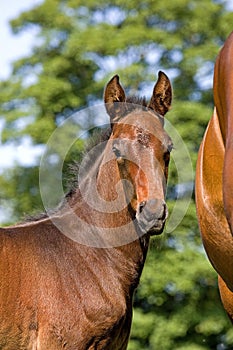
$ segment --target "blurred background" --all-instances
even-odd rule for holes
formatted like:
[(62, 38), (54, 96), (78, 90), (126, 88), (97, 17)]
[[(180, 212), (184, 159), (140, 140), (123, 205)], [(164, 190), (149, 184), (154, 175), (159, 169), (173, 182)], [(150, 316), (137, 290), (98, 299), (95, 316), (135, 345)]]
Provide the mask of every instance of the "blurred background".
[[(212, 85), (214, 62), (221, 47), (233, 28), (232, 2), (222, 0), (146, 0), (142, 2), (134, 1), (56, 0), (22, 1), (10, 0), (1, 5), (0, 25), (1, 29), (0, 86), (0, 215), (1, 226), (21, 220), (25, 214), (42, 211), (38, 180), (40, 158), (50, 135), (60, 123), (74, 112), (102, 101), (103, 89), (108, 79), (117, 73), (128, 94), (140, 94), (149, 98), (159, 70), (164, 70), (172, 82), (174, 95), (173, 106), (167, 117), (179, 134), (187, 147), (194, 171), (198, 151), (204, 132), (213, 110)], [(184, 218), (172, 233), (168, 230), (160, 238), (153, 238), (140, 285), (135, 296), (133, 324), (128, 350), (218, 350), (233, 349), (233, 329), (221, 305), (217, 285), (217, 275), (207, 260), (202, 246), (197, 223), (193, 192)], [(188, 178), (179, 184), (176, 166), (172, 160), (167, 194), (170, 211), (178, 201), (181, 208), (192, 190), (193, 178)], [(68, 156), (67, 162), (80, 159), (85, 140), (79, 140)], [(97, 124), (93, 114), (87, 122), (90, 137)]]

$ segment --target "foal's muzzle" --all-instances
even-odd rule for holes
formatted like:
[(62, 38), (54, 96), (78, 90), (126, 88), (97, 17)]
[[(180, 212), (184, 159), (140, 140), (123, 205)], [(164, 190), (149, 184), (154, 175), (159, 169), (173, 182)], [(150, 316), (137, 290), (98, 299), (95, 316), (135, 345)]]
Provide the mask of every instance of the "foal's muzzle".
[(136, 214), (136, 218), (140, 229), (143, 234), (148, 233), (152, 235), (156, 235), (161, 234), (164, 228), (165, 222), (168, 215), (168, 212), (166, 204), (163, 200), (159, 199), (153, 199), (146, 202), (144, 202), (140, 203)]

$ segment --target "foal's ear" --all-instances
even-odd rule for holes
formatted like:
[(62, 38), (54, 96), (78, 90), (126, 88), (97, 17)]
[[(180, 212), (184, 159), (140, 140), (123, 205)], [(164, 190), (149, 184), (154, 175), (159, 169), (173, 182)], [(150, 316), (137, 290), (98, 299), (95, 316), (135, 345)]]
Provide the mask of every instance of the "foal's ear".
[(104, 101), (106, 105), (106, 109), (111, 119), (111, 122), (114, 122), (118, 120), (121, 116), (122, 107), (122, 103), (118, 103), (121, 102), (125, 102), (126, 98), (124, 90), (120, 84), (119, 81), (119, 76), (115, 75), (108, 83), (106, 86), (104, 94)]
[(159, 71), (158, 75), (158, 79), (154, 87), (152, 96), (148, 107), (152, 109), (156, 112), (163, 116), (165, 115), (170, 108), (172, 99), (172, 89), (171, 84), (169, 79), (164, 72), (160, 71)]

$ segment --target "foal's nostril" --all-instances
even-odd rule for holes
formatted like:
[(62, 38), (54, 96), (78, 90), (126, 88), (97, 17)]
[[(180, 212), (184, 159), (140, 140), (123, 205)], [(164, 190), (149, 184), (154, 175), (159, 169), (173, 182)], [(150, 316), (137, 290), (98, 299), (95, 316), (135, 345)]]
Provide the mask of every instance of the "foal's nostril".
[(146, 204), (146, 201), (142, 201), (139, 205), (139, 213), (141, 213)]
[(149, 233), (151, 234), (160, 234), (163, 230), (167, 216), (168, 213), (166, 204), (164, 200), (162, 199), (151, 199), (144, 202), (141, 202), (138, 207), (138, 210), (136, 214), (137, 221), (140, 228), (143, 233), (151, 232)]
[(143, 212), (145, 217), (146, 217), (149, 219), (153, 217), (153, 218), (160, 219), (166, 219), (167, 215), (167, 209), (166, 204), (163, 200), (157, 199), (153, 199), (146, 202), (141, 202), (145, 204), (142, 205), (142, 207), (140, 203), (139, 211), (141, 214), (143, 210)]

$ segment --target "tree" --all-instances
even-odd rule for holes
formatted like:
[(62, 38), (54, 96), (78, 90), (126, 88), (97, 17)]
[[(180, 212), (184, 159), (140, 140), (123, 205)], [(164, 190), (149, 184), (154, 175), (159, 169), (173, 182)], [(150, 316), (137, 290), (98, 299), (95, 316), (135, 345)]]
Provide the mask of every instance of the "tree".
[[(33, 137), (34, 142), (45, 142), (61, 116), (61, 112), (87, 105), (91, 100), (101, 96), (103, 87), (106, 82), (106, 75), (112, 74), (113, 67), (123, 76), (124, 84), (130, 86), (137, 91), (145, 81), (154, 81), (157, 67), (165, 69), (174, 76), (173, 81), (177, 99), (182, 101), (193, 100), (210, 103), (210, 90), (203, 90), (203, 80), (208, 78), (213, 69), (213, 61), (221, 45), (230, 31), (232, 14), (226, 11), (223, 4), (209, 0), (201, 1), (180, 0), (176, 1), (148, 1), (141, 3), (132, 0), (129, 5), (121, 1), (112, 2), (101, 1), (97, 3), (93, 1), (88, 2), (78, 1), (47, 0), (30, 11), (24, 13), (11, 22), (13, 31), (17, 33), (31, 26), (38, 28), (37, 41), (30, 56), (15, 62), (13, 73), (14, 79), (2, 83), (2, 114), (7, 112), (6, 121), (7, 125), (2, 137), (6, 141), (27, 134)], [(14, 123), (19, 118), (33, 116), (19, 133)], [(203, 12), (208, 10), (208, 18), (203, 22)], [(39, 133), (35, 129), (43, 131)]]
[[(155, 80), (156, 71), (162, 69), (172, 78), (174, 93), (173, 109), (168, 116), (187, 146), (194, 170), (199, 146), (208, 120), (211, 116), (213, 106), (211, 86), (214, 61), (219, 50), (232, 28), (233, 13), (226, 10), (226, 1), (194, 0), (121, 1), (65, 0), (46, 0), (31, 10), (24, 13), (11, 22), (12, 28), (16, 34), (30, 27), (36, 27), (38, 33), (31, 55), (14, 63), (12, 75), (9, 80), (1, 82), (0, 112), (6, 122), (2, 135), (2, 142), (21, 142), (22, 138), (29, 135), (34, 144), (45, 144), (53, 130), (72, 112), (84, 106), (89, 106), (100, 99), (106, 82), (116, 72), (120, 75), (122, 83), (131, 94), (138, 91), (147, 95)], [(227, 319), (222, 311), (216, 288), (216, 275), (205, 260), (199, 237), (194, 207), (192, 202), (188, 214), (174, 232), (166, 233), (166, 239), (162, 241), (160, 250), (151, 249), (139, 289), (135, 301), (135, 314), (130, 349), (213, 349), (230, 349), (232, 345), (232, 333)], [(18, 217), (24, 212), (30, 212), (39, 202), (39, 192), (34, 168), (27, 168), (2, 174), (0, 178), (1, 196), (6, 200), (10, 198), (14, 215)], [(173, 198), (177, 195), (177, 170), (174, 160), (170, 166), (169, 189), (171, 211), (174, 204)], [(86, 128), (94, 126), (96, 122), (94, 117), (90, 117), (87, 121)], [(184, 179), (187, 184), (193, 179), (185, 175)], [(77, 146), (77, 153), (82, 147), (81, 141)], [(30, 185), (33, 190), (28, 196)], [(186, 164), (183, 164), (185, 174)]]
[[(1, 82), (0, 112), (6, 121), (2, 136), (2, 142), (20, 142), (25, 135), (30, 135), (34, 144), (44, 144), (60, 121), (67, 117), (71, 111), (90, 104), (102, 95), (103, 87), (110, 75), (117, 71), (126, 87), (131, 86), (131, 92), (140, 90), (145, 91), (145, 86), (149, 86), (148, 82), (154, 82), (156, 71), (163, 69), (172, 76), (176, 100), (174, 107), (176, 114), (173, 121), (177, 125), (192, 114), (184, 112), (185, 107), (191, 111), (194, 107), (201, 119), (201, 125), (194, 129), (195, 142), (187, 140), (191, 147), (193, 161), (210, 112), (203, 113), (203, 103), (208, 106), (212, 102), (210, 88), (210, 84), (205, 88), (204, 81), (208, 80), (213, 68), (213, 62), (221, 44), (229, 33), (231, 27), (232, 13), (226, 11), (223, 2), (179, 0), (175, 1), (147, 1), (142, 3), (134, 0), (127, 4), (120, 0), (113, 3), (109, 1), (77, 1), (48, 0), (29, 11), (23, 13), (10, 23), (15, 34), (34, 26), (38, 32), (31, 55), (15, 62), (11, 79)], [(203, 22), (203, 13), (209, 14)], [(94, 121), (90, 119), (89, 126), (93, 125)], [(198, 103), (200, 108), (197, 112)]]

